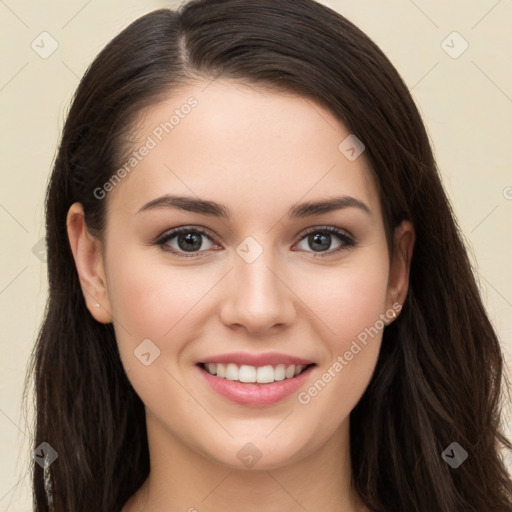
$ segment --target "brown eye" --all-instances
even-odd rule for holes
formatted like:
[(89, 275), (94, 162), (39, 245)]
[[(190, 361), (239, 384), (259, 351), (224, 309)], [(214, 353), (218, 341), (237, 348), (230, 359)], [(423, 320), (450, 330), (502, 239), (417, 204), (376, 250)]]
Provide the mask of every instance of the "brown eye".
[(212, 247), (204, 247), (204, 241), (205, 237), (212, 245), (213, 241), (207, 233), (197, 228), (192, 228), (186, 227), (184, 228), (178, 228), (166, 233), (157, 240), (156, 244), (162, 246), (163, 250), (165, 250), (181, 256), (193, 256), (209, 249)]
[[(308, 246), (314, 252), (319, 254), (324, 253), (330, 254), (338, 252), (349, 247), (355, 246), (355, 240), (344, 232), (334, 228), (326, 227), (324, 228), (317, 228), (309, 231), (302, 237), (301, 242), (305, 241), (306, 247), (302, 247), (302, 250), (308, 251)], [(332, 249), (331, 244), (336, 241), (336, 237), (339, 240), (338, 245)]]

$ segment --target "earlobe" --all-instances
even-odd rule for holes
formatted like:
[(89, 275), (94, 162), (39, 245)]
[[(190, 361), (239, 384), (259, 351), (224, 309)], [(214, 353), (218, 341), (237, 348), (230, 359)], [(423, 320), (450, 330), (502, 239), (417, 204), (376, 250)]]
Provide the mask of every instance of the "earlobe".
[(101, 241), (89, 233), (87, 229), (82, 203), (75, 203), (69, 208), (66, 221), (68, 237), (86, 304), (91, 314), (98, 322), (107, 323), (112, 321), (111, 311), (105, 277)]
[(414, 228), (411, 222), (405, 220), (395, 229), (394, 238), (395, 244), (391, 262), (388, 284), (388, 303), (389, 307), (396, 311), (397, 317), (406, 298), (408, 290), (410, 270), (415, 239), (415, 233)]

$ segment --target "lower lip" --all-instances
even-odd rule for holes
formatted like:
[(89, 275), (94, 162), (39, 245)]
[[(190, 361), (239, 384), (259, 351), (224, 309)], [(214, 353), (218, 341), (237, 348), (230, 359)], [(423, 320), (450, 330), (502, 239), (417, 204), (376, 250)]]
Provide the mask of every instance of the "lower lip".
[(251, 383), (244, 383), (237, 381), (233, 381), (212, 375), (201, 367), (197, 366), (198, 370), (212, 389), (222, 396), (236, 403), (249, 406), (265, 406), (274, 404), (289, 396), (298, 390), (308, 377), (315, 365), (307, 367), (301, 374), (292, 378), (265, 384)]

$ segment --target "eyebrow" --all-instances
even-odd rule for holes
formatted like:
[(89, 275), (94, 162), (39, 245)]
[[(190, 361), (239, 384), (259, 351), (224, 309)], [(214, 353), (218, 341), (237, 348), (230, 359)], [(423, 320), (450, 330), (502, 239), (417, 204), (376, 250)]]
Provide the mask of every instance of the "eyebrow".
[[(223, 205), (213, 201), (205, 200), (191, 197), (171, 195), (164, 195), (148, 202), (138, 210), (137, 214), (145, 211), (164, 208), (176, 209), (191, 212), (227, 219), (232, 218), (233, 214), (230, 209)], [(371, 216), (372, 213), (369, 207), (363, 202), (351, 196), (339, 196), (320, 201), (313, 202), (309, 201), (292, 206), (287, 213), (289, 219), (309, 217), (347, 208), (357, 208)]]

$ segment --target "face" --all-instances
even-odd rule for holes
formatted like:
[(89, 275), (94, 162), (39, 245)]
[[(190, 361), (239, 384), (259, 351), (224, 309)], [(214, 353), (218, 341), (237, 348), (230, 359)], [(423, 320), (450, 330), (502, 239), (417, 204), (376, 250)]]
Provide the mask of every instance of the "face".
[[(126, 162), (125, 172), (106, 186), (107, 226), (97, 266), (97, 281), (81, 278), (86, 297), (95, 296), (101, 307), (91, 310), (101, 322), (109, 320), (100, 314), (106, 311), (114, 324), (121, 359), (131, 383), (145, 405), (148, 420), (173, 441), (226, 466), (242, 467), (246, 464), (239, 452), (241, 447), (261, 453), (260, 469), (270, 469), (309, 456), (348, 425), (349, 415), (367, 387), (376, 364), (384, 325), (392, 321), (406, 295), (409, 248), (390, 260), (379, 198), (363, 154), (356, 159), (339, 145), (351, 134), (328, 110), (300, 96), (259, 90), (227, 80), (216, 80), (179, 90), (173, 97), (144, 111), (137, 129), (136, 160)], [(408, 227), (404, 224), (397, 233), (405, 240)], [(333, 202), (329, 207), (312, 207), (319, 202)]]

